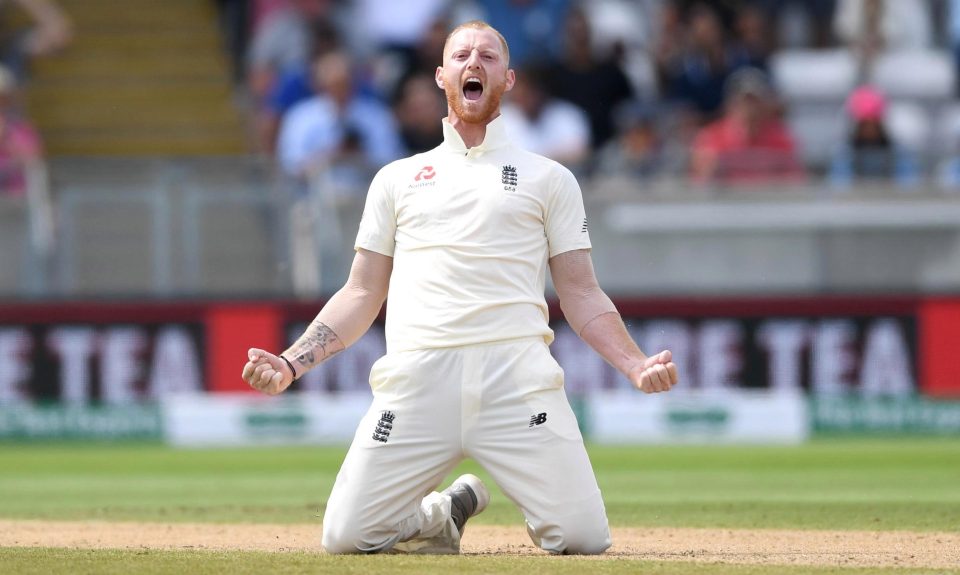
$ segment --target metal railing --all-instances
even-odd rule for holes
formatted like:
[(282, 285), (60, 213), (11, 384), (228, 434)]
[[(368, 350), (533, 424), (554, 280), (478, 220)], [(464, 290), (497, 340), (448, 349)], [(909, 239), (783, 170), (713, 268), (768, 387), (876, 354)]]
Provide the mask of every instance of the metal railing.
[[(311, 298), (332, 294), (347, 278), (366, 185), (345, 185), (326, 171), (307, 185), (281, 180), (268, 165), (255, 159), (233, 158), (227, 160), (79, 161), (52, 170), (55, 210), (43, 196), (31, 198), (23, 233), (29, 240), (3, 246), (4, 254), (23, 249), (22, 265), (0, 265), (0, 274), (16, 275), (13, 281), (0, 281), (1, 297), (288, 297)], [(594, 246), (594, 257), (602, 284), (614, 293), (635, 295), (855, 291), (960, 291), (960, 195), (929, 187), (902, 194), (894, 187), (856, 187), (839, 194), (822, 185), (748, 190), (690, 187), (685, 181), (665, 178), (640, 184), (632, 178), (581, 178)], [(17, 211), (6, 210), (5, 221), (13, 221)]]

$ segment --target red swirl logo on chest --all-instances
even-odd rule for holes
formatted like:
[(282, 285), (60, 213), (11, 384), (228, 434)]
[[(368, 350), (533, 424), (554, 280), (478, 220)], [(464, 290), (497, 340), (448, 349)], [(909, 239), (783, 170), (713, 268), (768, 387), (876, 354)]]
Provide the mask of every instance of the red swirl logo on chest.
[(433, 166), (424, 166), (417, 174), (414, 179), (415, 181), (428, 180), (432, 179), (436, 174)]

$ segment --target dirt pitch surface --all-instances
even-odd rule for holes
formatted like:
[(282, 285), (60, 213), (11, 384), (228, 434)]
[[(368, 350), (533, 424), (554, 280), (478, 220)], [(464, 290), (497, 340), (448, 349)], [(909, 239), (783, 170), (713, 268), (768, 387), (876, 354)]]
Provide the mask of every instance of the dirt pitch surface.
[[(680, 528), (614, 528), (613, 533), (614, 545), (603, 558), (743, 564), (945, 568), (960, 567), (960, 533), (927, 532), (704, 529)], [(56, 547), (84, 549), (119, 549), (246, 550), (278, 552), (300, 551), (319, 552), (320, 527), (316, 525), (153, 523), (72, 521), (0, 520), (0, 547)], [(537, 555), (545, 553), (533, 546), (522, 527), (470, 525), (465, 535), (461, 551), (469, 555)]]

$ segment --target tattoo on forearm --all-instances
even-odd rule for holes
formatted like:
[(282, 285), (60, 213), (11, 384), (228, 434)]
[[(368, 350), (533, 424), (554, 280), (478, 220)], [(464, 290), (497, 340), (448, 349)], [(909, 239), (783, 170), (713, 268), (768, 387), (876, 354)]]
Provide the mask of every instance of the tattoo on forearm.
[(337, 335), (326, 325), (321, 322), (314, 320), (303, 334), (288, 351), (295, 361), (303, 367), (305, 371), (314, 367), (330, 357), (342, 351), (345, 347)]

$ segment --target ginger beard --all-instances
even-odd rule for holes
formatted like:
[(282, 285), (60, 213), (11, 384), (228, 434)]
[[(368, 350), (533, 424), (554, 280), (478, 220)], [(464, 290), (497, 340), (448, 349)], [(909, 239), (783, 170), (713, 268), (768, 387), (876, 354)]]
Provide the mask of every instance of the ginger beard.
[(455, 84), (445, 81), (444, 89), (449, 108), (457, 118), (468, 123), (486, 123), (493, 119), (499, 111), (502, 96), (506, 90), (506, 82), (504, 81), (482, 85), (478, 88), (465, 86), (467, 76), (473, 75), (468, 73)]

